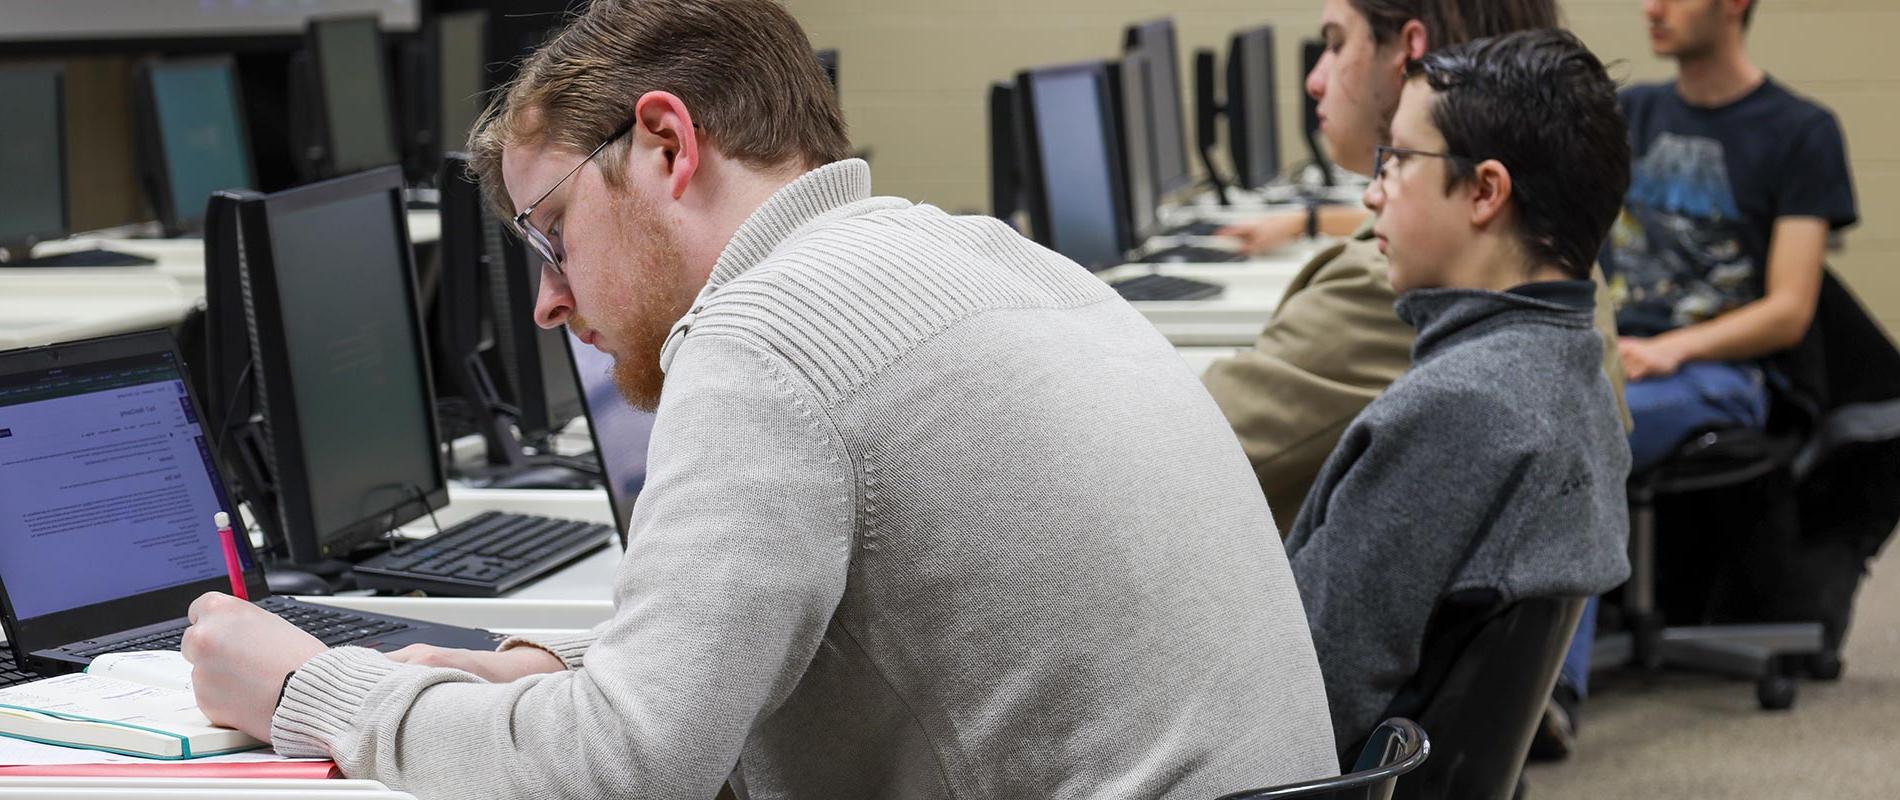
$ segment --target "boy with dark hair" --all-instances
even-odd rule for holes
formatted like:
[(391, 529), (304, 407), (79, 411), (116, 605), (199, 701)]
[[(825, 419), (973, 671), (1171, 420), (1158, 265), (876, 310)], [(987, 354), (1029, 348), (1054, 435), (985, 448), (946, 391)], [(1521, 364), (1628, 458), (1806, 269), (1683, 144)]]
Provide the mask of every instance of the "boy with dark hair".
[(1389, 259), (1398, 316), (1417, 329), (1412, 367), (1350, 424), (1307, 497), (1287, 543), (1320, 658), (1339, 744), (1357, 743), (1384, 714), (1419, 667), (1428, 623), (1447, 602), (1493, 609), (1536, 596), (1589, 596), (1610, 589), (1627, 576), (1624, 482), (1630, 459), (1613, 390), (1601, 367), (1602, 339), (1594, 332), (1591, 264), (1625, 191), (1629, 150), (1613, 87), (1600, 62), (1570, 33), (1548, 29), (1482, 39), (1432, 52), (1410, 66), (1387, 146), (1379, 146), (1365, 202), (1378, 216), (1374, 237)]

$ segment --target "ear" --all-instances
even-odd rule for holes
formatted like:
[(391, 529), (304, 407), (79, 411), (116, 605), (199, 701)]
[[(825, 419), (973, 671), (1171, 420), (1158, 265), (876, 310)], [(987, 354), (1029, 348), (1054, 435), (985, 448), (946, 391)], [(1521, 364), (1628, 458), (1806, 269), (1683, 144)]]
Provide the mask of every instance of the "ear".
[(675, 200), (683, 196), (700, 163), (698, 132), (683, 101), (669, 92), (653, 91), (642, 95), (636, 103), (634, 133), (639, 144), (657, 150), (664, 158), (669, 193)]
[(1474, 227), (1486, 227), (1499, 219), (1509, 207), (1513, 189), (1512, 178), (1507, 168), (1499, 161), (1492, 159), (1479, 163), (1475, 168), (1473, 178), (1466, 182), (1466, 190), (1471, 193), (1472, 208), (1470, 221)]
[(1406, 22), (1399, 31), (1397, 40), (1405, 56), (1407, 63), (1421, 59), (1430, 49), (1427, 30), (1421, 20), (1411, 19)]

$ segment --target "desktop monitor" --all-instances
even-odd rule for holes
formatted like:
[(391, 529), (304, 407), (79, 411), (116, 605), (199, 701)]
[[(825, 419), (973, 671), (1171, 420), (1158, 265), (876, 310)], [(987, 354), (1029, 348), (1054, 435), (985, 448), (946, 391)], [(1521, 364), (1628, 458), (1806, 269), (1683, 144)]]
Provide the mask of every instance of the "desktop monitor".
[(62, 70), (56, 66), (0, 68), (0, 108), (7, 109), (7, 119), (0, 127), (0, 248), (20, 248), (22, 254), (36, 242), (63, 236), (67, 228)]
[(269, 424), (269, 444), (284, 547), (293, 562), (310, 563), (344, 555), (447, 502), (447, 479), (433, 406), (433, 394), (398, 168), (388, 167), (241, 201), (238, 212), (247, 304), (256, 325), (253, 341), (260, 413)]
[(574, 377), (580, 388), (594, 449), (599, 461), (623, 549), (629, 544), (630, 520), (635, 501), (647, 476), (647, 455), (655, 417), (653, 413), (636, 409), (623, 398), (612, 377), (613, 358), (598, 349), (584, 344), (569, 333), (563, 335), (570, 353)]
[[(1335, 184), (1332, 167), (1320, 143), (1320, 124), (1318, 114), (1318, 100), (1309, 94), (1303, 93), (1305, 98), (1302, 108), (1302, 132), (1313, 164), (1320, 172), (1322, 184), (1329, 187)], [(1325, 52), (1326, 46), (1324, 41), (1316, 39), (1302, 40), (1302, 80), (1313, 73)]]
[(508, 237), (490, 277), (491, 297), (497, 345), (510, 391), (508, 395), (519, 413), (516, 422), (521, 440), (541, 448), (549, 437), (583, 415), (580, 391), (569, 367), (561, 330), (542, 329), (534, 322), (533, 314), (543, 269), (539, 259), (517, 240)]
[(382, 35), (375, 16), (311, 18), (306, 31), (304, 104), (309, 126), (320, 134), (306, 153), (318, 178), (346, 174), (399, 162)]
[(1231, 37), (1226, 68), (1226, 113), (1229, 135), (1229, 146), (1237, 183), (1244, 188), (1258, 190), (1270, 183), (1280, 172), (1274, 77), (1273, 30), (1271, 26), (1261, 26), (1237, 32)]
[(1149, 112), (1147, 107), (1148, 55), (1139, 50), (1126, 53), (1119, 62), (1121, 109), (1119, 131), (1123, 142), (1124, 170), (1127, 186), (1128, 227), (1132, 242), (1143, 242), (1155, 234), (1159, 226), (1157, 211), (1160, 195), (1154, 182), (1153, 149), (1150, 140)]
[(437, 140), (440, 151), (445, 153), (464, 149), (470, 132), (483, 110), (487, 81), (487, 55), (485, 46), (487, 31), (487, 13), (482, 10), (440, 14), (432, 27), (436, 40), (437, 94), (439, 113), (437, 120)]
[(1025, 135), (1021, 152), (1032, 238), (1094, 271), (1121, 264), (1130, 238), (1125, 228), (1124, 188), (1107, 71), (1101, 62), (1027, 70), (1018, 75), (1016, 92)]
[(142, 181), (163, 228), (170, 234), (197, 232), (203, 227), (208, 197), (220, 189), (254, 189), (256, 181), (242, 115), (239, 89), (232, 59), (225, 57), (171, 61), (149, 61), (140, 65), (135, 78), (135, 102)]
[(1144, 85), (1146, 91), (1145, 104), (1149, 119), (1149, 135), (1153, 180), (1158, 198), (1170, 198), (1188, 189), (1195, 183), (1190, 170), (1178, 72), (1179, 66), (1176, 33), (1171, 19), (1161, 19), (1129, 26), (1125, 31), (1124, 52), (1139, 51), (1144, 54), (1147, 67)]
[(483, 109), (487, 82), (487, 47), (488, 13), (478, 10), (437, 14), (418, 37), (402, 47), (405, 154), (413, 178), (432, 181), (446, 154), (465, 150), (468, 135)]
[(1022, 190), (1019, 161), (1019, 131), (1014, 90), (1012, 84), (999, 82), (991, 85), (987, 96), (990, 196), (991, 215), (1011, 223), (1022, 206)]
[(836, 98), (840, 96), (839, 79), (839, 51), (835, 49), (824, 49), (815, 51), (815, 55), (823, 69)]
[(460, 418), (484, 439), (489, 465), (523, 467), (524, 452), (512, 426), (521, 412), (507, 403), (495, 379), (496, 339), (490, 283), (505, 244), (501, 226), (485, 208), (479, 185), (467, 171), (467, 154), (452, 152), (443, 159), (437, 181), (442, 232), (439, 248), (440, 271), (436, 285), (432, 333), (433, 357), (445, 380), (437, 405), (443, 409), (445, 425), (452, 418)]

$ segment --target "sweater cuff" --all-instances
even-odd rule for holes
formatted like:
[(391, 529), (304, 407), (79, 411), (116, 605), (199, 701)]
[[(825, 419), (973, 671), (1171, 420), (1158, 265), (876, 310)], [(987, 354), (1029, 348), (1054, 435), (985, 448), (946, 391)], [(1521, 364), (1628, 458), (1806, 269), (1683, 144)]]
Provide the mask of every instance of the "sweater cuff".
[(401, 665), (368, 648), (344, 647), (332, 649), (314, 656), (298, 668), (285, 688), (283, 699), (272, 719), (271, 743), (278, 754), (290, 757), (337, 758), (332, 745), (342, 739), (376, 686)]
[(599, 637), (597, 633), (590, 631), (565, 635), (547, 635), (530, 637), (510, 636), (504, 639), (497, 647), (498, 652), (521, 647), (534, 647), (548, 652), (560, 659), (570, 670), (581, 668), (585, 653)]

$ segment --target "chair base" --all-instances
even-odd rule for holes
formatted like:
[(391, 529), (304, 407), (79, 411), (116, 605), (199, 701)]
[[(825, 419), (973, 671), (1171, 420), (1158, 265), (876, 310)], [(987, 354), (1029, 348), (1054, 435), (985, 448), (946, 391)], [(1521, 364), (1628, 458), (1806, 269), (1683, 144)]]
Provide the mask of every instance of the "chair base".
[(1763, 709), (1778, 710), (1791, 707), (1797, 694), (1792, 662), (1797, 658), (1818, 659), (1827, 657), (1821, 623), (1782, 623), (1770, 624), (1660, 628), (1649, 637), (1625, 632), (1600, 638), (1592, 649), (1592, 671), (1633, 664), (1652, 670), (1668, 667), (1679, 667), (1757, 681), (1757, 700)]

